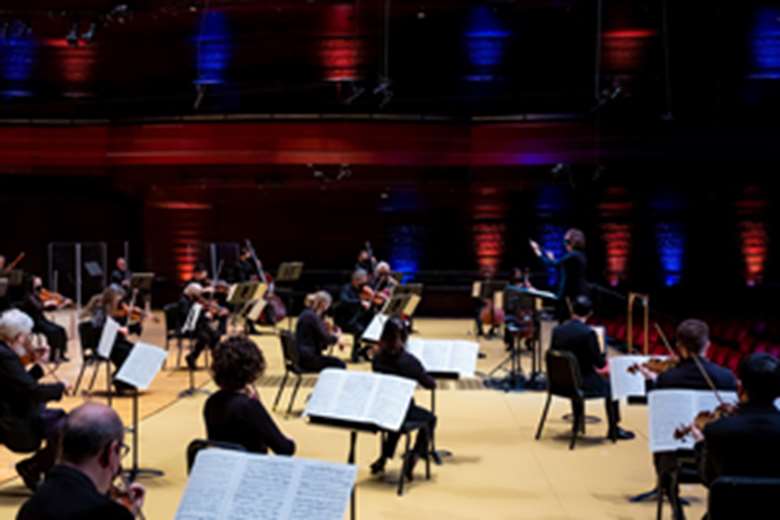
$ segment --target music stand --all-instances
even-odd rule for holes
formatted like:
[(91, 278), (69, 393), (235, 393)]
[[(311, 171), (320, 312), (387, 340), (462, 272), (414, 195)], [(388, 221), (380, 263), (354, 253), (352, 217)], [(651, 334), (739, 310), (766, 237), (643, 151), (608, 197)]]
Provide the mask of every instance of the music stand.
[(98, 278), (103, 276), (103, 271), (98, 262), (93, 261), (89, 261), (84, 263), (84, 267), (88, 275), (93, 278)]
[(137, 290), (140, 292), (147, 292), (151, 291), (151, 289), (155, 274), (153, 273), (132, 273), (130, 281), (130, 288)]
[(24, 278), (24, 272), (19, 269), (15, 269), (5, 273), (8, 280), (8, 287), (18, 287), (22, 286)]
[(283, 283), (290, 284), (290, 287), (281, 289), (281, 291), (277, 290), (277, 294), (280, 292), (287, 295), (288, 330), (292, 331), (292, 302), (294, 294), (292, 287), (293, 284), (301, 278), (304, 263), (296, 261), (294, 262), (283, 262), (279, 267), (277, 271), (276, 283)]
[[(442, 465), (444, 458), (454, 456), (451, 451), (444, 449), (440, 450), (436, 448), (435, 437), (435, 429), (430, 432), (431, 455), (434, 461), (438, 465)], [(429, 375), (435, 379), (440, 380), (454, 380), (456, 381), (460, 379), (460, 375), (456, 373), (446, 372), (429, 372)], [(435, 417), (436, 413), (436, 387), (431, 389), (431, 412)]]

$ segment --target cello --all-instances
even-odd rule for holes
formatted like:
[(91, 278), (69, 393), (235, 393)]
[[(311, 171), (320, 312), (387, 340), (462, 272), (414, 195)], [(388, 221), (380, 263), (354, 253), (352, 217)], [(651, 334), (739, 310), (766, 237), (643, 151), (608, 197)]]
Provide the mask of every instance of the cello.
[(273, 278), (269, 273), (265, 272), (261, 263), (250, 240), (245, 238), (245, 245), (250, 254), (256, 269), (259, 281), (268, 284), (268, 288), (263, 296), (267, 303), (266, 307), (262, 311), (258, 319), (258, 323), (265, 323), (273, 326), (284, 319), (287, 315), (287, 311), (285, 306), (280, 297), (274, 293), (274, 285)]

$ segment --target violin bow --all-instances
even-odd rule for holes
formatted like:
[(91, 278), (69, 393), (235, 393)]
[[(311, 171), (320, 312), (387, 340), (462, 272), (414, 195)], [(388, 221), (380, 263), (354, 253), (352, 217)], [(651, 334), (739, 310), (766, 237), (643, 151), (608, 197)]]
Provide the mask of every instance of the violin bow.
[[(725, 404), (717, 388), (709, 375), (706, 371), (697, 355), (693, 355), (692, 357), (699, 371), (705, 380), (706, 383), (713, 392), (719, 404)], [(664, 345), (669, 352), (674, 356), (675, 354), (668, 340), (659, 324), (656, 321), (654, 324)]]

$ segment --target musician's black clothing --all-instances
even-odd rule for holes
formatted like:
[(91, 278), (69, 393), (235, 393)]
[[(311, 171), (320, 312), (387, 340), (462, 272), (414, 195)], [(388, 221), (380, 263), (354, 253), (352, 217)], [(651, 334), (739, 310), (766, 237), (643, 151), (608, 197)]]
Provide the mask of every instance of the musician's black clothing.
[[(191, 352), (186, 357), (186, 363), (194, 369), (198, 358), (204, 349), (208, 347), (210, 350), (216, 347), (221, 337), (218, 327), (212, 326), (212, 319), (207, 316), (206, 308), (202, 308), (192, 334), (194, 341)], [(183, 295), (177, 303), (181, 319), (180, 323), (185, 324), (191, 309), (195, 301)]]
[(241, 445), (250, 452), (266, 454), (269, 450), (279, 455), (293, 455), (296, 447), (294, 442), (281, 432), (261, 402), (241, 393), (224, 390), (220, 390), (207, 399), (204, 409), (204, 416), (209, 440), (233, 443)]
[[(111, 350), (110, 359), (115, 367), (114, 376), (118, 372), (129, 355), (134, 345), (126, 337), (123, 333), (118, 332), (113, 346)], [(106, 321), (107, 317), (105, 310), (101, 307), (97, 307), (93, 312), (90, 321), (95, 331), (95, 335), (99, 338)], [(118, 388), (132, 388), (131, 386), (119, 381), (114, 380), (114, 385)]]
[(16, 516), (16, 520), (131, 520), (135, 517), (126, 508), (99, 492), (90, 478), (76, 468), (64, 465), (56, 465), (50, 472), (45, 481), (35, 493), (22, 507)]
[(353, 335), (353, 346), (351, 357), (353, 362), (358, 361), (360, 339), (373, 318), (374, 312), (369, 308), (364, 307), (360, 295), (361, 289), (355, 287), (351, 282), (343, 286), (339, 294), (339, 300), (334, 309), (334, 321), (340, 327), (342, 331)]
[(46, 338), (48, 344), (50, 348), (52, 360), (58, 360), (64, 358), (67, 352), (67, 334), (65, 328), (48, 319), (45, 314), (45, 306), (43, 302), (35, 292), (28, 293), (19, 308), (31, 317), (34, 323), (33, 332), (43, 334)]
[[(570, 320), (552, 330), (551, 350), (572, 352), (577, 359), (582, 379), (582, 388), (587, 396), (603, 396), (605, 400), (605, 406), (608, 419), (610, 432), (617, 427), (620, 420), (619, 401), (612, 401), (610, 384), (608, 380), (597, 373), (596, 369), (606, 367), (606, 358), (600, 349), (597, 333), (589, 326), (579, 320)], [(584, 413), (579, 404), (575, 403), (575, 413)]]
[[(0, 442), (13, 452), (24, 453), (36, 452), (33, 457), (23, 462), (30, 472), (37, 474), (45, 473), (54, 465), (59, 437), (65, 413), (58, 409), (45, 409), (46, 402), (58, 401), (62, 398), (65, 388), (62, 383), (44, 384), (37, 381), (45, 375), (39, 365), (35, 365), (27, 372), (23, 366), (17, 353), (0, 340)], [(47, 445), (39, 450), (44, 439)]]
[(129, 284), (132, 274), (129, 270), (114, 269), (111, 273), (110, 278), (110, 283), (125, 287)]
[[(677, 366), (670, 369), (659, 375), (655, 383), (649, 386), (659, 389), (669, 388), (674, 389), (707, 390), (711, 390), (709, 385), (692, 357), (679, 362)], [(700, 356), (698, 358), (702, 366), (718, 390), (737, 391), (737, 381), (732, 371)]]
[[(398, 376), (413, 380), (425, 389), (432, 389), (436, 388), (436, 382), (426, 371), (418, 359), (411, 354), (404, 350), (395, 354), (382, 350), (372, 358), (372, 368), (374, 372)], [(429, 411), (416, 405), (412, 399), (403, 424), (416, 423), (425, 425), (418, 432), (413, 451), (420, 456), (425, 456), (437, 422), (436, 416)], [(382, 447), (382, 458), (392, 458), (400, 436), (399, 432), (389, 432)]]
[(546, 265), (558, 268), (559, 278), (558, 288), (556, 290), (556, 295), (558, 298), (558, 315), (561, 320), (568, 318), (570, 315), (568, 308), (567, 299), (573, 301), (577, 296), (584, 295), (589, 295), (589, 287), (586, 279), (587, 273), (587, 258), (583, 252), (577, 250), (573, 250), (560, 258), (552, 260), (543, 254), (541, 258)]
[(326, 368), (346, 368), (345, 363), (339, 359), (331, 356), (324, 355), (323, 351), (337, 342), (338, 338), (329, 332), (322, 318), (310, 309), (305, 309), (298, 318), (296, 325), (295, 335), (301, 368), (308, 371), (320, 371)]
[(708, 485), (721, 476), (736, 476), (780, 478), (780, 411), (771, 403), (761, 404), (741, 403), (735, 416), (725, 417), (706, 426), (703, 432), (705, 440), (697, 446), (701, 454), (701, 465), (703, 481)]

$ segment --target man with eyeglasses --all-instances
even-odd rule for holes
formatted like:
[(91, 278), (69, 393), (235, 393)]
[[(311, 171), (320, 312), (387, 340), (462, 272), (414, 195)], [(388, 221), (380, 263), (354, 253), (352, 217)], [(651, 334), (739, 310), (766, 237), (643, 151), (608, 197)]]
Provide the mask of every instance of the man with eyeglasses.
[(124, 429), (122, 421), (113, 409), (99, 403), (87, 403), (70, 412), (65, 422), (60, 463), (51, 470), (37, 492), (21, 507), (16, 520), (95, 520), (99, 519), (132, 520), (140, 513), (146, 491), (140, 484), (130, 484), (122, 505), (109, 496), (114, 481), (121, 472), (121, 459), (129, 450), (123, 441)]

